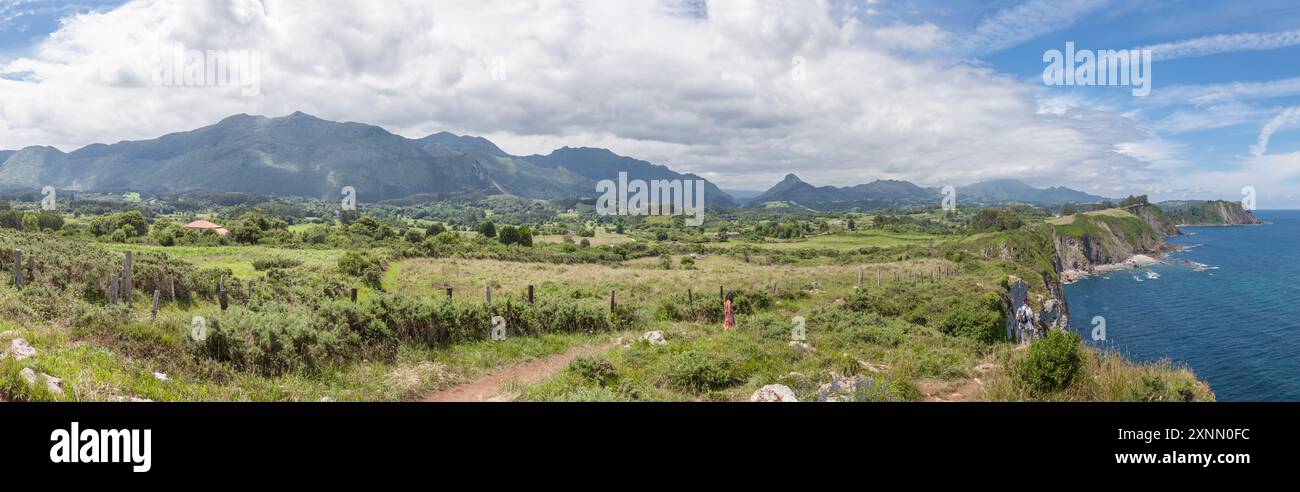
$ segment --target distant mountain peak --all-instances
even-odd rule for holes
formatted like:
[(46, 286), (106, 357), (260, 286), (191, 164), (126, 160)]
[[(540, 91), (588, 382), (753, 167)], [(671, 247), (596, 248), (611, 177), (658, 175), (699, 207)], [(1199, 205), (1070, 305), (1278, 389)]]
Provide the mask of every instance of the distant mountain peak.
[(792, 173), (787, 173), (780, 182), (785, 183), (804, 183), (804, 181), (799, 178), (796, 174)]

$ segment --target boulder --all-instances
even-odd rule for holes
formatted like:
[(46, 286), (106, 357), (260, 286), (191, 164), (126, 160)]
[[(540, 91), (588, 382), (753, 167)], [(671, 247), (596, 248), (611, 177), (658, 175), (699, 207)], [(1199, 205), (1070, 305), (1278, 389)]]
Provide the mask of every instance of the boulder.
[(1065, 312), (1065, 307), (1064, 303), (1057, 299), (1053, 298), (1047, 300), (1038, 314), (1040, 325), (1049, 331), (1053, 329), (1057, 329), (1064, 330), (1068, 325), (1068, 316)]
[(9, 347), (0, 356), (0, 358), (10, 356), (18, 360), (22, 360), (36, 355), (36, 351), (28, 342), (21, 338), (16, 338), (11, 341)]
[(791, 340), (788, 344), (791, 349), (795, 352), (800, 355), (806, 355), (811, 353), (816, 350), (809, 344), (804, 342), (796, 341)]
[(750, 398), (750, 402), (799, 402), (798, 398), (790, 388), (784, 385), (778, 384), (771, 384), (762, 387), (753, 393)]
[[(64, 392), (61, 386), (62, 379), (43, 373), (39, 376), (45, 380), (47, 389), (51, 393), (57, 395), (62, 396)], [(36, 385), (38, 380), (37, 374), (30, 368), (23, 368), (19, 374), (29, 385)]]
[(667, 345), (667, 341), (662, 331), (657, 331), (653, 331), (647, 332), (643, 334), (642, 339), (646, 340), (650, 343), (656, 345)]

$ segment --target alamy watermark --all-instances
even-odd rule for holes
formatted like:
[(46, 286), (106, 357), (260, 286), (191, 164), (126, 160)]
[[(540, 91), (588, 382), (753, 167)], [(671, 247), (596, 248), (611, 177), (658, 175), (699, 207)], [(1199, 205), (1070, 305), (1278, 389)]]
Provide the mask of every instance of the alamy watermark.
[(696, 227), (702, 225), (704, 218), (705, 204), (704, 200), (705, 180), (682, 179), (645, 181), (640, 179), (628, 180), (627, 172), (619, 172), (617, 182), (610, 180), (601, 180), (596, 185), (596, 191), (602, 194), (596, 201), (596, 211), (600, 216), (613, 215), (689, 215), (685, 222), (687, 226)]
[(181, 45), (177, 45), (171, 50), (161, 53), (155, 57), (155, 67), (153, 78), (155, 85), (166, 87), (239, 87), (242, 96), (252, 97), (261, 95), (261, 52), (257, 50), (202, 50), (186, 49)]
[(1118, 50), (1076, 50), (1074, 42), (1067, 42), (1065, 52), (1058, 50), (1049, 50), (1044, 53), (1042, 62), (1048, 63), (1042, 74), (1043, 82), (1049, 86), (1132, 86), (1132, 96), (1143, 97), (1150, 94), (1152, 80), (1152, 52), (1148, 49)]

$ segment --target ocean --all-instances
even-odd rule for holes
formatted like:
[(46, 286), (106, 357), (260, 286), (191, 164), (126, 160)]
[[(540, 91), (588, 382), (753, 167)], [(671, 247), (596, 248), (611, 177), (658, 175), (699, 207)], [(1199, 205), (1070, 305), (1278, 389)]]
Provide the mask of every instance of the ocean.
[[(1185, 248), (1166, 257), (1166, 263), (1145, 269), (1109, 272), (1065, 286), (1072, 328), (1096, 346), (1112, 348), (1136, 361), (1155, 361), (1167, 358), (1190, 367), (1199, 378), (1207, 382), (1220, 401), (1300, 401), (1300, 210), (1256, 211), (1256, 215), (1270, 225), (1236, 227), (1185, 227), (1184, 236), (1168, 239), (1171, 244)], [(1091, 341), (1094, 316), (1105, 318), (1106, 341)]]

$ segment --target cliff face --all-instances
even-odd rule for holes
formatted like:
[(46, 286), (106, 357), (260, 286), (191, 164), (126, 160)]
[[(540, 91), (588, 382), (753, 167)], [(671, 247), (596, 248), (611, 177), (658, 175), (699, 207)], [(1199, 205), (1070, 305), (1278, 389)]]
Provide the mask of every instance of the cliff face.
[(1121, 263), (1138, 254), (1154, 254), (1167, 251), (1168, 247), (1163, 239), (1164, 233), (1171, 230), (1176, 234), (1177, 230), (1165, 216), (1140, 208), (1137, 215), (1116, 209), (1075, 215), (1069, 224), (1054, 224), (1053, 235), (1058, 273), (1067, 270), (1091, 271), (1097, 266)]
[(1140, 218), (1150, 226), (1155, 232), (1165, 237), (1182, 235), (1174, 220), (1163, 210), (1157, 206), (1148, 204), (1130, 210), (1130, 212)]
[(1186, 226), (1226, 226), (1263, 224), (1251, 211), (1245, 209), (1240, 202), (1218, 200), (1216, 201), (1188, 201), (1162, 202), (1159, 206), (1170, 218), (1175, 223)]

